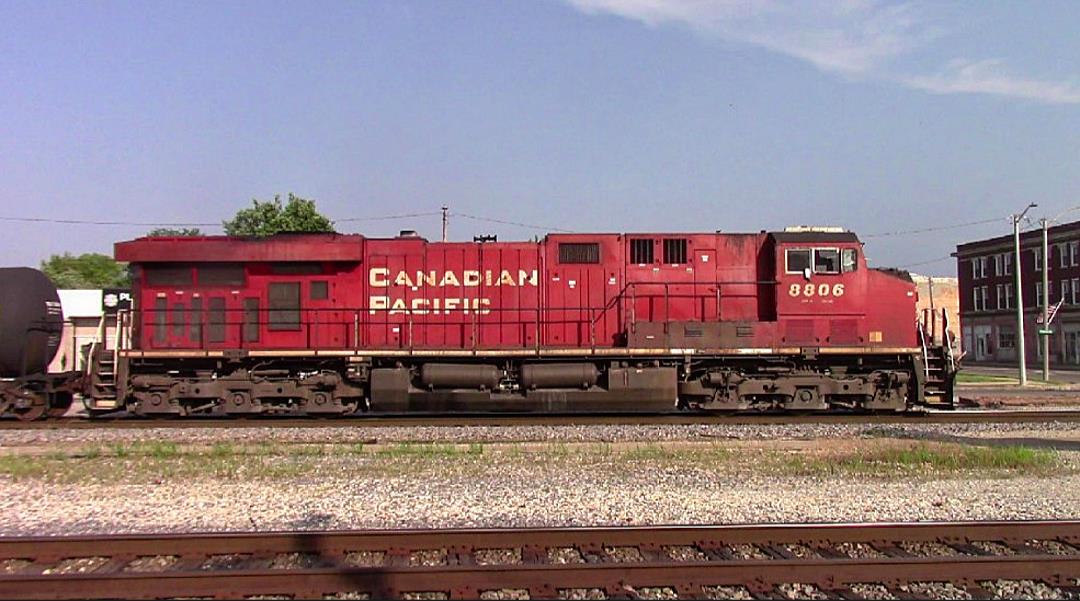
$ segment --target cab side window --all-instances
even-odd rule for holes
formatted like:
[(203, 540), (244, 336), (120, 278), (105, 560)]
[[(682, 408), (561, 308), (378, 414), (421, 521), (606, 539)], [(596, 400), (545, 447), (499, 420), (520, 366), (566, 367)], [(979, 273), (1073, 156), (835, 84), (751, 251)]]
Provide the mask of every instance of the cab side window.
[(811, 251), (808, 249), (786, 249), (786, 273), (802, 273), (807, 269), (811, 267)]
[(840, 250), (834, 249), (814, 249), (814, 272), (821, 274), (840, 274)]

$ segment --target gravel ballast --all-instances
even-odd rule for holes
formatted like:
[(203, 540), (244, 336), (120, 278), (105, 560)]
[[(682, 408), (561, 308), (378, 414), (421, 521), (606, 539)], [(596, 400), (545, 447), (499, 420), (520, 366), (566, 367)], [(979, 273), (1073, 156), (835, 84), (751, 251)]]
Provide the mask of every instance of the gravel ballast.
[(1051, 421), (1027, 423), (889, 424), (801, 424), (597, 425), (475, 426), (431, 426), (397, 427), (343, 426), (291, 428), (286, 427), (202, 428), (198, 427), (101, 429), (61, 428), (45, 430), (0, 430), (0, 448), (33, 445), (63, 446), (68, 445), (169, 441), (192, 444), (210, 444), (225, 441), (236, 444), (265, 443), (357, 443), (433, 442), (651, 442), (693, 440), (759, 440), (893, 437), (919, 439), (933, 439), (945, 436), (978, 437), (1017, 436), (1037, 432), (1056, 437), (1075, 435), (1078, 429), (1076, 423)]
[[(56, 534), (376, 528), (497, 527), (673, 524), (1023, 519), (1066, 519), (1080, 517), (1080, 456), (1074, 424), (1017, 424), (599, 426), (241, 429), (179, 429), (0, 431), (0, 450), (68, 469), (68, 480), (49, 473), (25, 477), (10, 469), (0, 479), (0, 536)], [(984, 448), (988, 439), (1044, 443), (1054, 450), (1054, 469), (1008, 470), (952, 469), (912, 466), (885, 475), (854, 470), (833, 471), (828, 449), (842, 449), (845, 458), (890, 446), (950, 445), (954, 448)], [(227, 444), (241, 448), (278, 444), (275, 455), (229, 455), (227, 472), (182, 471), (178, 465), (213, 465), (212, 445)], [(398, 448), (405, 441), (459, 443), (454, 449), (427, 454), (423, 447)], [(180, 449), (150, 447), (142, 456), (113, 447), (166, 442)], [(57, 451), (97, 447), (102, 455), (55, 458)], [(813, 457), (812, 470), (789, 470), (786, 460)], [(297, 454), (294, 445), (321, 445), (317, 454)], [(88, 466), (106, 472), (73, 479)], [(492, 561), (509, 561), (493, 550)], [(567, 555), (558, 561), (580, 561)]]
[(731, 474), (641, 461), (634, 469), (605, 470), (603, 464), (563, 462), (546, 466), (523, 461), (510, 464), (493, 464), (489, 473), (458, 473), (453, 464), (421, 475), (375, 475), (360, 479), (327, 476), (276, 481), (227, 482), (210, 479), (137, 484), (58, 484), (36, 479), (0, 480), (0, 534), (9, 535), (174, 531), (445, 527), (507, 527), (694, 523), (833, 522), (1004, 519), (1062, 519), (1080, 516), (1080, 476), (1075, 474), (1053, 477), (890, 479)]

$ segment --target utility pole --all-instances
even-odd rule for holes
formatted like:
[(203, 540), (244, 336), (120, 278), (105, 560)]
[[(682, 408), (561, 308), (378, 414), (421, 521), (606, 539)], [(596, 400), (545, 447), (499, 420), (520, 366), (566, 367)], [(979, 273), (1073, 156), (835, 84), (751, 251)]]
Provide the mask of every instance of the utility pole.
[(1043, 321), (1040, 333), (1040, 340), (1042, 352), (1042, 374), (1044, 382), (1049, 382), (1049, 365), (1050, 335), (1049, 312), (1049, 278), (1048, 273), (1050, 265), (1048, 246), (1048, 233), (1049, 221), (1046, 217), (1041, 220), (1042, 230), (1042, 280), (1043, 296), (1042, 311)]
[(1014, 263), (1015, 281), (1017, 308), (1017, 326), (1016, 349), (1019, 361), (1019, 386), (1026, 386), (1027, 382), (1023, 316), (1024, 318), (1021, 267), (1020, 240), (1019, 224), (1029, 210), (1037, 206), (1037, 203), (1030, 203), (1021, 213), (1012, 215), (1015, 254)]
[(448, 206), (445, 205), (441, 207), (442, 217), (442, 242), (448, 242)]

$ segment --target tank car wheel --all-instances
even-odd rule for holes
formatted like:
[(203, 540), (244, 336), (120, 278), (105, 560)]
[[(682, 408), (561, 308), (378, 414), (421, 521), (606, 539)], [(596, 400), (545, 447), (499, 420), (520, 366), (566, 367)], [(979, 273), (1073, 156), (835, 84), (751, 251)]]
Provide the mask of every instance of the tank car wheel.
[(28, 406), (21, 408), (17, 407), (13, 410), (16, 416), (20, 421), (33, 421), (41, 419), (48, 413), (49, 408), (46, 400), (39, 396), (34, 395), (27, 398), (30, 402)]

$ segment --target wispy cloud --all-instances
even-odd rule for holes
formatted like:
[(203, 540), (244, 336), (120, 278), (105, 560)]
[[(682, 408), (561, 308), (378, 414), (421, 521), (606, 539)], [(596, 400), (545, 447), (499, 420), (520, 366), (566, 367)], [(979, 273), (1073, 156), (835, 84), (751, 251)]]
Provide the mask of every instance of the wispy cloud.
[(939, 71), (929, 74), (904, 74), (895, 67), (899, 59), (925, 49), (944, 34), (945, 28), (923, 14), (915, 4), (888, 4), (877, 0), (565, 0), (585, 14), (610, 14), (655, 26), (671, 24), (686, 26), (702, 34), (762, 48), (808, 62), (820, 70), (853, 78), (861, 77), (886, 79), (913, 88), (940, 94), (978, 93), (1025, 99), (1050, 104), (1080, 103), (1080, 86), (1067, 82), (1020, 77), (1009, 74), (1000, 60), (949, 60)]
[(1027, 78), (1014, 76), (1007, 73), (1003, 61), (994, 59), (975, 61), (964, 59), (953, 59), (938, 74), (908, 77), (901, 82), (912, 87), (939, 94), (972, 93), (981, 93), (1029, 99), (1051, 104), (1073, 104), (1080, 103), (1080, 86), (1066, 82)]

